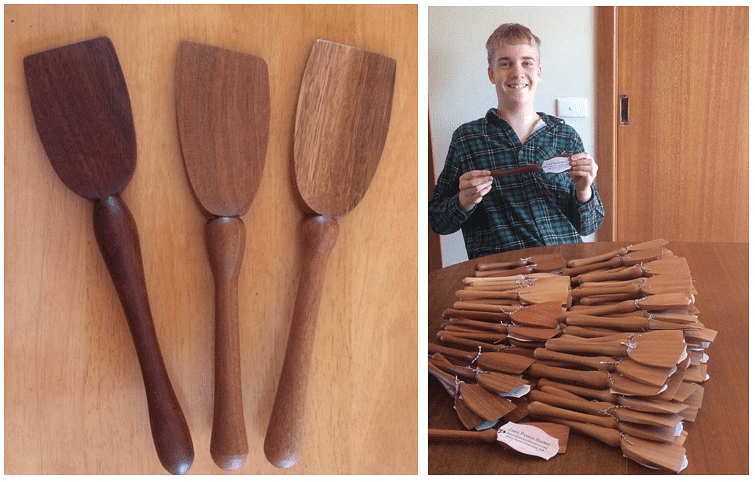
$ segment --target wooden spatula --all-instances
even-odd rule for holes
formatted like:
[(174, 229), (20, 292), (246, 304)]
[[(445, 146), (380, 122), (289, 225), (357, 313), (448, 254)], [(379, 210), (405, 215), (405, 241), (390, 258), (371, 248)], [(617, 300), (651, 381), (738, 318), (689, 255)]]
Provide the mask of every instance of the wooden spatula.
[(301, 84), (295, 127), (294, 150), (296, 182), (302, 199), (316, 215), (304, 220), (302, 230), (304, 247), (303, 264), (284, 363), (264, 444), (266, 457), (275, 467), (286, 468), (293, 466), (299, 458), (299, 434), (304, 421), (303, 407), (321, 292), (329, 255), (338, 237), (338, 218), (352, 210), (364, 196), (380, 160), (389, 125), (395, 76), (395, 60), (378, 54), (319, 39), (311, 51)]
[(193, 447), (188, 427), (167, 375), (154, 328), (144, 277), (137, 227), (129, 209), (119, 196), (131, 179), (136, 163), (136, 141), (128, 91), (113, 44), (108, 38), (101, 37), (28, 56), (23, 60), (33, 115), (41, 141), (53, 167), (66, 186), (77, 194), (94, 202), (94, 230), (97, 241), (116, 288), (129, 324), (143, 375), (153, 437), (159, 459), (167, 471), (176, 474), (187, 473), (193, 461)]
[[(498, 429), (493, 428), (479, 431), (471, 431), (436, 429), (428, 428), (428, 440), (465, 441), (473, 440), (491, 443), (497, 442), (506, 448), (506, 445), (498, 442)], [(568, 443), (569, 427), (564, 425), (546, 422), (528, 422), (523, 425), (530, 425), (540, 428), (549, 435), (558, 439), (559, 445), (558, 453), (565, 453)]]
[(522, 374), (534, 361), (535, 359), (512, 353), (492, 352), (478, 353), (468, 352), (428, 342), (428, 353), (438, 353), (455, 358), (475, 363), (482, 369), (517, 375)]
[(660, 330), (631, 335), (626, 341), (615, 337), (604, 337), (588, 339), (580, 339), (576, 337), (563, 336), (559, 338), (547, 340), (545, 344), (547, 349), (566, 353), (591, 354), (610, 356), (623, 356), (627, 354), (635, 361), (652, 367), (671, 368), (675, 366), (684, 358), (686, 351), (686, 344), (681, 330)]
[(525, 395), (529, 392), (529, 386), (527, 381), (521, 377), (511, 375), (498, 372), (487, 372), (467, 367), (452, 364), (452, 363), (440, 354), (434, 354), (431, 359), (435, 365), (442, 370), (450, 374), (467, 381), (475, 381), (488, 390), (499, 395), (514, 398), (519, 398)]
[(683, 446), (675, 443), (661, 442), (655, 442), (634, 437), (622, 432), (615, 428), (597, 425), (593, 423), (574, 420), (579, 417), (567, 418), (561, 418), (562, 414), (569, 412), (558, 409), (539, 402), (532, 402), (529, 407), (530, 415), (557, 423), (568, 425), (571, 428), (611, 446), (620, 448), (625, 456), (644, 465), (648, 465), (678, 473), (686, 467), (686, 452)]
[(249, 210), (262, 176), (269, 132), (270, 108), (267, 64), (260, 57), (193, 42), (182, 41), (179, 46), (176, 74), (176, 103), (178, 127), (185, 165), (195, 195), (208, 217), (205, 231), (207, 248), (215, 284), (215, 362), (214, 413), (210, 449), (213, 461), (224, 470), (236, 470), (244, 464), (248, 451), (242, 400), (238, 316), (238, 280), (244, 252), (246, 229), (241, 217)]

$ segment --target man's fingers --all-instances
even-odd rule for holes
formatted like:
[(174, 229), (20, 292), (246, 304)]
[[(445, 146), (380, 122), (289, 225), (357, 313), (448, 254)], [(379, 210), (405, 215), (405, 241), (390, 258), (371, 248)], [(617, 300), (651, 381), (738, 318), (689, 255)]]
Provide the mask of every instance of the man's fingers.
[(492, 177), (482, 177), (480, 178), (475, 178), (465, 181), (460, 181), (460, 190), (473, 189), (477, 189), (478, 191), (492, 185)]

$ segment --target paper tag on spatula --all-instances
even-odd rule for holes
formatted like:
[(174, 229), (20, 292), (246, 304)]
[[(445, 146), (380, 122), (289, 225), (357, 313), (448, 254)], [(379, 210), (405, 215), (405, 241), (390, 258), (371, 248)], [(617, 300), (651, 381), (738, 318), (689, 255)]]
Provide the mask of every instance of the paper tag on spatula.
[(543, 162), (542, 166), (543, 172), (548, 173), (558, 173), (566, 171), (571, 169), (571, 166), (569, 164), (569, 157), (554, 157)]
[(558, 453), (559, 447), (558, 439), (551, 436), (541, 429), (535, 426), (518, 424), (512, 422), (508, 422), (498, 430), (497, 440), (505, 444), (518, 452), (539, 457), (548, 460)]

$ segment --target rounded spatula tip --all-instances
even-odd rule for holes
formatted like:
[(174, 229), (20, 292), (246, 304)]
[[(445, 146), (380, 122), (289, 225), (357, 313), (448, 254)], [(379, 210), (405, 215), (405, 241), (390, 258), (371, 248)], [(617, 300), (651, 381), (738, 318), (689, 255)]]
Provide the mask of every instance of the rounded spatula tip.
[(184, 460), (179, 462), (172, 470), (167, 468), (172, 474), (177, 475), (184, 475), (188, 472), (191, 467), (193, 460)]
[(280, 469), (288, 469), (294, 466), (298, 462), (299, 456), (298, 451), (294, 448), (283, 446), (280, 445), (275, 438), (269, 436), (265, 438), (264, 448), (264, 452), (267, 459), (271, 464)]
[(241, 468), (244, 464), (246, 460), (247, 454), (230, 455), (224, 454), (216, 454), (212, 453), (211, 455), (213, 460), (217, 466), (223, 470), (228, 471), (235, 471)]
[(183, 475), (187, 474), (193, 464), (194, 458), (193, 446), (184, 447), (179, 443), (173, 447), (172, 453), (162, 453), (158, 449), (158, 457), (165, 470), (171, 474), (176, 475)]

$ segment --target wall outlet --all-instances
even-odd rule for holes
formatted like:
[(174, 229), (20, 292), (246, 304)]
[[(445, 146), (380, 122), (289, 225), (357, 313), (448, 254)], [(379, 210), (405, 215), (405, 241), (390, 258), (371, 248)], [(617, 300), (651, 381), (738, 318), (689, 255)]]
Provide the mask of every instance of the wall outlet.
[(587, 98), (558, 98), (556, 101), (556, 117), (569, 117), (573, 118), (588, 117), (587, 108)]

